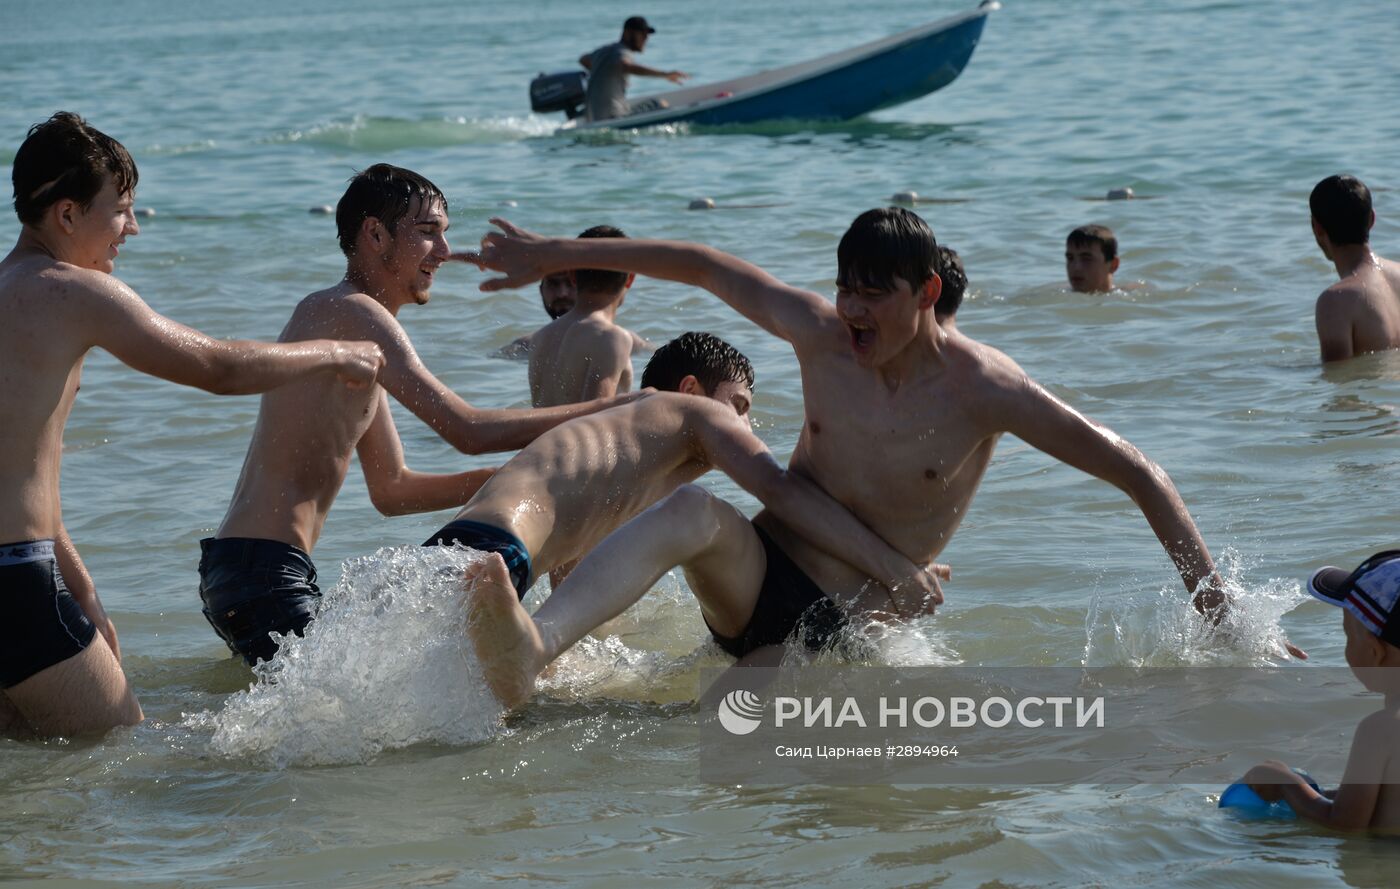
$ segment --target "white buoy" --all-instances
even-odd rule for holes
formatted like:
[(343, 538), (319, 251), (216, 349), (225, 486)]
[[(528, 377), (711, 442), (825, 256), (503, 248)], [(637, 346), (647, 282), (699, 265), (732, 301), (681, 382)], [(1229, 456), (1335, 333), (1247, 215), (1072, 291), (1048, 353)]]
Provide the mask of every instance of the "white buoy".
[(1112, 201), (1133, 199), (1136, 195), (1131, 187), (1122, 187), (1109, 190), (1106, 195), (1106, 200)]
[(500, 202), (500, 207), (510, 208), (514, 208), (518, 207), (518, 202), (514, 200), (507, 199)]
[(912, 190), (898, 191), (891, 197), (891, 201), (898, 204), (915, 205), (919, 199), (918, 194)]
[(693, 210), (707, 210), (716, 208), (716, 203), (713, 198), (707, 197), (703, 197), (692, 200), (689, 204), (688, 209)]
[(138, 208), (133, 211), (133, 214), (138, 217), (148, 218), (156, 216), (156, 211), (152, 208), (146, 207)]
[(328, 205), (317, 205), (309, 208), (308, 212), (312, 215), (331, 215), (335, 213), (334, 208)]

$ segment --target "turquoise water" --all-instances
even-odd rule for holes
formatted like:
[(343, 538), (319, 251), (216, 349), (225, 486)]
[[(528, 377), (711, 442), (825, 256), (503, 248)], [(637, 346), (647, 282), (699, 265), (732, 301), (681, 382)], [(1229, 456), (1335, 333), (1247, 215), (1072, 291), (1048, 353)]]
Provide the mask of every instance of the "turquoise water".
[[(1324, 665), (1343, 662), (1337, 613), (1305, 599), (1299, 581), (1318, 563), (1349, 565), (1394, 540), (1400, 358), (1376, 355), (1323, 371), (1317, 363), (1311, 304), (1335, 275), (1311, 241), (1305, 196), (1323, 175), (1350, 170), (1376, 189), (1378, 252), (1400, 249), (1400, 120), (1394, 113), (1400, 19), (1386, 0), (1330, 8), (1300, 0), (1076, 5), (1014, 1), (994, 15), (965, 75), (938, 95), (852, 123), (570, 137), (527, 112), (526, 81), (611, 38), (621, 18), (642, 11), (660, 28), (643, 60), (714, 80), (870, 39), (966, 7), (895, 0), (753, 4), (420, 4), (398, 8), (356, 0), (226, 4), (7, 2), (0, 6), (0, 160), (9, 163), (27, 127), (60, 108), (77, 111), (130, 147), (143, 172), (137, 202), (158, 212), (123, 250), (117, 273), (159, 310), (217, 335), (274, 338), (298, 297), (336, 281), (343, 267), (330, 220), (306, 209), (335, 202), (351, 172), (382, 159), (427, 173), (450, 197), (455, 246), (475, 242), (491, 214), (565, 236), (605, 221), (636, 235), (691, 238), (735, 252), (800, 285), (831, 292), (836, 239), (853, 216), (904, 189), (954, 201), (921, 207), (941, 239), (964, 254), (973, 288), (958, 318), (963, 331), (1007, 352), (1056, 393), (1128, 438), (1166, 468), (1243, 597), (1257, 637), (1222, 655), (1177, 634), (1183, 592), (1152, 534), (1126, 498), (1008, 438), (947, 557), (956, 573), (944, 614), (890, 656), (894, 661), (1007, 664), (1264, 662), (1277, 622)], [(256, 399), (217, 399), (142, 377), (94, 353), (65, 440), (64, 515), (114, 618), (149, 721), (95, 743), (0, 744), (0, 880), (59, 878), (72, 884), (385, 886), (498, 882), (1032, 885), (1390, 885), (1393, 845), (1219, 817), (1208, 788), (720, 787), (699, 782), (690, 700), (699, 668), (717, 663), (679, 580), (668, 578), (611, 639), (587, 644), (504, 736), (454, 687), (455, 721), (432, 702), (472, 671), (433, 615), (429, 583), (384, 620), (342, 621), (305, 646), (306, 667), (278, 693), (236, 697), (249, 682), (202, 620), (195, 591), (197, 542), (220, 522), (253, 424)], [(403, 320), (428, 366), (475, 404), (520, 405), (526, 397), (524, 366), (489, 354), (542, 320), (534, 292), (482, 296), (474, 269), (445, 270), (429, 306), (405, 310)], [(777, 454), (789, 454), (801, 422), (797, 375), (790, 352), (705, 294), (643, 280), (629, 297), (621, 319), (654, 341), (694, 328), (720, 332), (757, 365), (756, 427)], [(423, 538), (444, 516), (380, 518), (352, 473), (315, 555), (328, 587), (343, 560)], [(1149, 281), (1150, 290), (1090, 297), (1063, 292), (1063, 234), (1088, 220), (1113, 226), (1123, 248), (1121, 279)], [(459, 456), (402, 412), (397, 419), (412, 466), (439, 471), (497, 461)], [(772, 208), (687, 212), (694, 197)], [(1153, 201), (1087, 201), (1125, 184)], [(708, 480), (751, 511), (755, 507), (725, 479)], [(314, 706), (318, 688), (355, 706)], [(422, 659), (417, 674), (380, 649)]]

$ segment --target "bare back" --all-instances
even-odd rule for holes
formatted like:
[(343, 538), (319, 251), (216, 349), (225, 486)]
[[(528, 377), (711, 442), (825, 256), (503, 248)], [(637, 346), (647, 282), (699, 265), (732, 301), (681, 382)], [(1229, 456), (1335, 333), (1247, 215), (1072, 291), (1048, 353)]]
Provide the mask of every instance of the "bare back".
[(1353, 273), (1327, 289), (1317, 300), (1316, 320), (1324, 361), (1350, 357), (1370, 352), (1400, 348), (1400, 264), (1375, 256), (1375, 263), (1365, 263)]
[(581, 315), (571, 311), (542, 328), (531, 336), (529, 374), (532, 402), (535, 408), (577, 403), (630, 391), (632, 382), (631, 354), (633, 349), (633, 334), (613, 323), (602, 311)]
[[(273, 539), (311, 552), (330, 508), (345, 479), (355, 447), (372, 420), (381, 388), (377, 385), (351, 390), (329, 375), (315, 375), (262, 394), (258, 420), (229, 510), (216, 536)], [(277, 341), (295, 342), (313, 339), (367, 339), (366, 327), (381, 324), (399, 325), (391, 315), (363, 294), (348, 293), (344, 285), (315, 293), (301, 300)]]
[(0, 519), (0, 542), (14, 542), (55, 537), (61, 525), (59, 486), (63, 431), (79, 387), (82, 362), (92, 344), (88, 306), (108, 287), (125, 287), (108, 276), (37, 256), (11, 257), (0, 263), (0, 313), (6, 321), (0, 328), (0, 354), (5, 357), (0, 372), (0, 415), (6, 419), (0, 431), (0, 501), (7, 505)]
[(542, 435), (498, 470), (457, 517), (487, 523), (513, 533), (527, 546), (537, 576), (585, 554), (613, 530), (678, 487), (697, 478), (711, 467), (700, 458), (693, 431), (695, 423), (710, 422), (730, 409), (707, 398), (676, 393), (658, 393), (648, 398), (575, 419)]

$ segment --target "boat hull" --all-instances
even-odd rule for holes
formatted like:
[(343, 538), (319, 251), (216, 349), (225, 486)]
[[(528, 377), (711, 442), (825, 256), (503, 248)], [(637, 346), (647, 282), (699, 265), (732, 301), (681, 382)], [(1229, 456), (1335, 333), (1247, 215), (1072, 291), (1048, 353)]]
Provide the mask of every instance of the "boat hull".
[(621, 129), (684, 123), (706, 126), (741, 125), (781, 119), (845, 120), (916, 99), (951, 84), (967, 66), (981, 37), (988, 16), (997, 6), (991, 3), (969, 13), (843, 52), (792, 66), (728, 81), (639, 98), (630, 104), (634, 112), (625, 117), (596, 122), (574, 121), (568, 130)]

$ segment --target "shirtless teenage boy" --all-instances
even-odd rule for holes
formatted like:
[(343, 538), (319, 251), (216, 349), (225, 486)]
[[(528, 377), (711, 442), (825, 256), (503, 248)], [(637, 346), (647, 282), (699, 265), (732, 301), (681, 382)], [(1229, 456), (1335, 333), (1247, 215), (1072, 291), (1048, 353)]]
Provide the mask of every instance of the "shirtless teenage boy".
[(383, 357), (372, 343), (340, 343), (322, 339), (289, 345), (216, 340), (158, 314), (111, 274), (120, 244), (140, 232), (131, 209), (139, 172), (125, 148), (72, 113), (61, 112), (31, 129), (14, 159), (14, 205), (22, 225), (17, 245), (0, 264), (0, 380), (0, 414), (5, 417), (0, 455), (0, 541), (0, 579), (0, 731), (32, 730), (47, 735), (90, 733), (142, 720), (142, 712), (121, 668), (117, 635), (62, 521), (59, 485), (63, 430), (76, 396), (85, 355), (98, 346), (138, 371), (221, 394), (260, 392), (293, 380), (316, 379), (332, 392), (369, 391)]
[(1318, 246), (1334, 266), (1341, 280), (1324, 290), (1316, 302), (1315, 321), (1323, 362), (1346, 359), (1360, 354), (1400, 347), (1400, 264), (1379, 257), (1369, 248), (1369, 234), (1375, 220), (1370, 191), (1360, 180), (1348, 175), (1333, 175), (1319, 182), (1310, 195), (1311, 226)]
[(206, 616), (224, 641), (249, 663), (270, 658), (276, 647), (268, 632), (299, 633), (312, 617), (320, 594), (310, 554), (348, 469), (352, 453), (358, 451), (372, 502), (386, 516), (450, 508), (467, 501), (491, 472), (486, 469), (439, 476), (405, 468), (401, 444), (387, 403), (390, 394), (462, 453), (476, 454), (516, 449), (559, 422), (613, 404), (605, 399), (548, 411), (475, 409), (439, 381), (421, 362), (396, 316), (404, 305), (427, 303), (437, 267), (448, 257), (446, 200), (436, 186), (415, 172), (379, 163), (353, 177), (336, 210), (339, 243), (348, 260), (345, 278), (337, 285), (302, 299), (281, 335), (282, 342), (319, 337), (358, 338), (379, 344), (386, 359), (376, 387), (351, 393), (314, 379), (268, 394), (262, 402), (258, 421), (231, 505), (215, 536), (201, 542), (200, 591)]
[[(744, 355), (710, 334), (688, 333), (659, 349), (643, 373), (642, 384), (659, 390), (648, 399), (569, 422), (544, 434), (500, 468), (453, 520), (424, 545), (459, 544), (500, 555), (499, 569), (508, 572), (506, 593), (516, 609), (537, 576), (585, 554), (617, 527), (675, 490), (671, 498), (743, 519), (736, 509), (688, 484), (713, 467), (721, 469), (809, 540), (863, 578), (875, 578), (885, 589), (910, 584), (937, 603), (938, 586), (927, 574), (889, 546), (801, 474), (783, 469), (752, 431), (749, 415), (753, 371)], [(736, 612), (752, 612), (752, 591), (736, 586), (730, 595), (701, 600), (702, 611), (712, 626), (731, 627)], [(719, 573), (729, 562), (752, 560), (757, 541), (740, 541), (740, 549), (713, 553), (711, 569)], [(838, 610), (823, 598), (822, 621), (840, 621)], [(867, 591), (876, 601), (887, 601), (885, 590)], [(795, 603), (799, 614), (813, 602)]]
[[(577, 293), (571, 272), (560, 272), (540, 278), (538, 287), (543, 308), (552, 320), (559, 318), (572, 309), (576, 301)], [(511, 359), (528, 359), (535, 339), (544, 328), (520, 337), (498, 350), (494, 356)], [(629, 331), (631, 338), (631, 354), (635, 355), (656, 350), (654, 345), (634, 332)]]
[[(1036, 384), (1008, 357), (961, 334), (953, 320), (958, 305), (942, 302), (933, 234), (920, 217), (902, 208), (869, 210), (855, 220), (838, 245), (837, 302), (785, 284), (751, 264), (711, 248), (680, 242), (546, 239), (498, 220), (504, 232), (487, 234), (481, 250), (461, 257), (505, 274), (482, 285), (485, 291), (524, 285), (559, 268), (594, 267), (622, 269), (706, 288), (766, 330), (791, 343), (802, 370), (805, 421), (790, 467), (813, 481), (915, 564), (932, 562), (962, 521), (1002, 434), (1011, 433), (1055, 458), (1115, 485), (1132, 497), (1167, 552), (1199, 611), (1217, 617), (1226, 602), (1208, 549), (1166, 473), (1125, 440), (1089, 420)], [(537, 671), (562, 650), (552, 640), (579, 639), (601, 615), (629, 604), (670, 567), (683, 565), (694, 587), (773, 585), (773, 595), (759, 595), (756, 615), (793, 588), (842, 599), (860, 589), (865, 575), (823, 551), (788, 522), (765, 510), (750, 523), (723, 520), (721, 511), (660, 503), (653, 521), (628, 523), (588, 558), (547, 603), (562, 619), (543, 633), (501, 595), (479, 596), (478, 624), (490, 626), (502, 654), (494, 674), (518, 670), (517, 678), (499, 683), (508, 690), (526, 688)], [(741, 624), (719, 630), (720, 643), (738, 657), (773, 658), (778, 652), (761, 652), (774, 635)], [(775, 580), (762, 561), (743, 563), (724, 554), (765, 550), (782, 575)], [(707, 574), (699, 566), (718, 562), (724, 570)], [(905, 613), (918, 610), (918, 602), (906, 602)]]
[[(616, 314), (636, 276), (623, 272), (579, 269), (571, 272), (575, 287), (575, 302), (570, 310), (533, 335), (529, 366), (529, 379), (533, 404), (537, 407), (569, 404), (629, 391), (632, 380), (633, 335), (615, 322)], [(599, 225), (580, 233), (579, 238), (626, 238), (625, 233), (615, 227)]]

